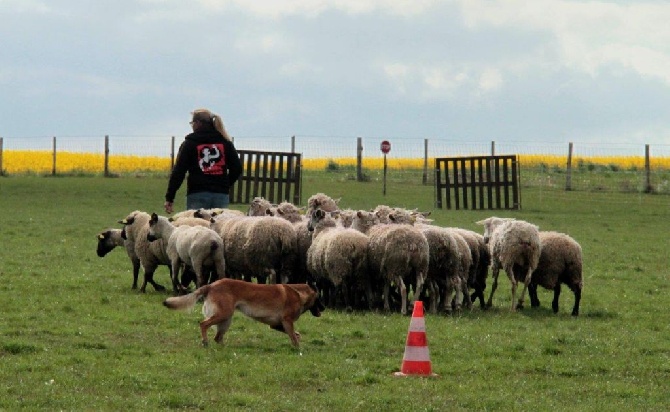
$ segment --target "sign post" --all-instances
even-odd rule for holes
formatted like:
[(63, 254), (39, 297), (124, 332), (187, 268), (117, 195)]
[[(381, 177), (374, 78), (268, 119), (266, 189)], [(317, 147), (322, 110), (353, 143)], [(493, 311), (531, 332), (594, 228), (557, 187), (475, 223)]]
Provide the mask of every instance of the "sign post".
[(386, 193), (386, 186), (387, 166), (387, 157), (386, 155), (390, 152), (391, 148), (391, 143), (387, 140), (383, 140), (380, 145), (380, 148), (384, 156), (383, 167), (383, 194), (385, 197)]

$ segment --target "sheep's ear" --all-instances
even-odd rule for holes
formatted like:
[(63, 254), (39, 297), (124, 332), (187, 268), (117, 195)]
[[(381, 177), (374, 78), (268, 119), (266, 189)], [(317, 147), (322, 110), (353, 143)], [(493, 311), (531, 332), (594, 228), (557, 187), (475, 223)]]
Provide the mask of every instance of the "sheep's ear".
[(129, 224), (132, 224), (134, 221), (134, 217), (130, 217), (123, 219), (117, 222), (125, 225)]
[(105, 235), (102, 233), (101, 232), (98, 236), (98, 237), (100, 240), (104, 240), (105, 239)]
[(486, 224), (486, 220), (479, 220), (481, 221), (477, 221), (476, 224), (480, 225), (484, 225)]
[(156, 213), (152, 213), (151, 217), (151, 221), (152, 223), (156, 223), (158, 220), (158, 215)]
[(170, 222), (174, 222), (175, 218), (174, 220), (174, 217), (169, 217), (168, 220)]

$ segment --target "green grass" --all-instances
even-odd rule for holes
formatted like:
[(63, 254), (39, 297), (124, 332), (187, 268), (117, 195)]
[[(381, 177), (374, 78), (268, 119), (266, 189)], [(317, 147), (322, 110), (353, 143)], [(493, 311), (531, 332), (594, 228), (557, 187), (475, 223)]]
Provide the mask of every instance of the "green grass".
[[(121, 178), (81, 177), (48, 178), (33, 176), (0, 178), (0, 380), (2, 387), (0, 410), (305, 410), (309, 411), (432, 410), (665, 410), (670, 402), (670, 278), (668, 270), (668, 199), (653, 195), (608, 193), (605, 201), (596, 194), (524, 187), (522, 211), (473, 211), (433, 210), (433, 188), (412, 182), (390, 179), (385, 198), (378, 178), (359, 184), (338, 173), (306, 173), (302, 197), (321, 191), (341, 199), (340, 206), (367, 209), (382, 203), (431, 211), (436, 224), (482, 230), (474, 222), (490, 215), (518, 217), (540, 225), (541, 229), (565, 231), (579, 241), (584, 249), (584, 291), (580, 317), (571, 318), (572, 294), (564, 287), (559, 315), (551, 313), (551, 292), (540, 290), (541, 308), (509, 313), (509, 284), (503, 273), (492, 311), (475, 310), (457, 316), (425, 315), (432, 366), (437, 378), (399, 378), (391, 376), (401, 365), (409, 319), (398, 314), (326, 312), (318, 319), (306, 314), (297, 324), (303, 338), (300, 351), (292, 349), (286, 336), (237, 314), (223, 346), (200, 347), (198, 327), (200, 312), (169, 312), (160, 304), (167, 295), (150, 289), (143, 295), (131, 289), (131, 266), (121, 249), (101, 259), (95, 255), (96, 234), (135, 209), (161, 212), (166, 177)], [(155, 279), (167, 285), (167, 269), (159, 267)], [(184, 208), (182, 188), (176, 207)]]

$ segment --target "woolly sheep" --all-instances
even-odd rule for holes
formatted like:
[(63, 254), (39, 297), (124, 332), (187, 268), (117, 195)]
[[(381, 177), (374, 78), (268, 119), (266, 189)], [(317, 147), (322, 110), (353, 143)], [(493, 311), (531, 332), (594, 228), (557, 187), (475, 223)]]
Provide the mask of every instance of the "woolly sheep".
[(431, 313), (437, 313), (440, 294), (444, 291), (443, 305), (447, 311), (451, 311), (452, 294), (455, 293), (455, 309), (460, 309), (462, 302), (462, 273), (463, 269), (462, 260), (462, 252), (458, 245), (454, 234), (444, 228), (427, 224), (419, 224), (415, 226), (424, 234), (429, 246), (429, 260), (426, 281), (426, 287), (430, 292), (430, 301), (428, 308)]
[(538, 266), (532, 274), (531, 282), (528, 289), (532, 307), (538, 307), (540, 303), (537, 295), (537, 285), (554, 291), (554, 297), (552, 303), (553, 312), (557, 313), (559, 309), (559, 298), (561, 291), (561, 283), (566, 284), (573, 292), (575, 297), (572, 312), (572, 316), (578, 316), (583, 285), (582, 270), (583, 263), (581, 246), (573, 238), (566, 234), (550, 231), (540, 231), (539, 235), (541, 247), (541, 251)]
[(124, 237), (134, 246), (135, 253), (139, 260), (144, 272), (144, 278), (142, 286), (140, 288), (140, 292), (144, 293), (146, 289), (146, 284), (150, 282), (156, 291), (162, 291), (166, 289), (163, 286), (154, 282), (153, 275), (156, 269), (160, 265), (168, 265), (169, 267), (170, 262), (165, 249), (167, 245), (161, 240), (154, 242), (149, 242), (147, 238), (149, 227), (149, 221), (151, 217), (148, 213), (137, 210), (132, 212), (126, 217), (118, 222), (124, 225), (123, 230)]
[(224, 253), (229, 272), (234, 277), (250, 280), (250, 276), (255, 276), (259, 279), (259, 283), (265, 283), (265, 278), (269, 276), (271, 283), (281, 283), (294, 282), (290, 277), (295, 265), (297, 242), (295, 229), (291, 223), (283, 219), (271, 216), (255, 217), (244, 216), (223, 218), (216, 215), (212, 228), (224, 239)]
[[(97, 255), (100, 257), (104, 257), (111, 251), (118, 246), (123, 246), (131, 262), (133, 269), (133, 280), (132, 289), (137, 289), (137, 282), (141, 265), (140, 260), (135, 251), (135, 246), (133, 242), (123, 238), (123, 230), (121, 229), (111, 228), (101, 232), (97, 236), (98, 240), (97, 249)], [(155, 283), (153, 287), (157, 287)]]
[(384, 310), (390, 310), (389, 294), (391, 284), (395, 283), (400, 290), (401, 298), (401, 314), (407, 314), (407, 292), (405, 280), (416, 285), (415, 288), (413, 302), (420, 297), (428, 269), (429, 255), (429, 245), (424, 235), (415, 227), (405, 224), (380, 224), (378, 218), (373, 212), (359, 211), (353, 221), (352, 227), (369, 236), (368, 262), (371, 269), (380, 277), (384, 284)]
[[(476, 223), (484, 225), (484, 241), (488, 243), (491, 256), (493, 282), (491, 291), (486, 307), (492, 306), (492, 299), (497, 286), (498, 275), (501, 268), (505, 270), (511, 283), (512, 302), (511, 307), (512, 311), (523, 306), (526, 290), (531, 280), (532, 273), (537, 267), (540, 255), (540, 247), (539, 230), (537, 226), (524, 221), (506, 218), (491, 217)], [(517, 305), (515, 306), (517, 284), (519, 280), (523, 281), (524, 286)]]
[(182, 263), (189, 266), (196, 272), (197, 288), (205, 284), (205, 271), (207, 267), (214, 267), (219, 278), (225, 277), (225, 265), (222, 239), (215, 231), (207, 227), (197, 226), (175, 226), (166, 218), (153, 213), (149, 222), (148, 241), (154, 241), (160, 239), (167, 243), (166, 251), (171, 263), (173, 291), (179, 293), (178, 276)]
[(366, 293), (368, 307), (372, 309), (374, 300), (370, 283), (367, 277), (368, 243), (369, 239), (366, 235), (354, 229), (341, 227), (328, 213), (318, 208), (312, 212), (308, 227), (313, 235), (313, 240), (307, 254), (307, 266), (316, 279), (327, 278), (336, 288), (341, 286), (346, 308), (352, 308), (350, 296), (362, 285)]
[(312, 211), (318, 208), (326, 212), (333, 212), (339, 209), (338, 203), (342, 199), (335, 199), (323, 193), (318, 193), (309, 197), (307, 204), (308, 211)]
[(461, 235), (466, 242), (470, 250), (472, 263), (470, 267), (467, 284), (468, 287), (474, 290), (470, 298), (473, 303), (478, 298), (482, 310), (486, 307), (485, 303), (484, 292), (486, 285), (486, 280), (488, 276), (488, 270), (490, 263), (490, 253), (487, 245), (484, 241), (484, 237), (478, 233), (467, 229), (459, 228), (452, 228), (455, 232)]

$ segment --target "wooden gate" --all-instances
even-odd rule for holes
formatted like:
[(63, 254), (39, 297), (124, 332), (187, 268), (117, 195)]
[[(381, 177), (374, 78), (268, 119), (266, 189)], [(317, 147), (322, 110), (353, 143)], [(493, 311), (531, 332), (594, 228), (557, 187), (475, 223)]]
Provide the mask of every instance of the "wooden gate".
[(273, 203), (279, 203), (285, 200), (299, 206), (301, 202), (301, 154), (285, 152), (265, 152), (245, 150), (237, 150), (243, 165), (243, 172), (239, 179), (230, 189), (230, 204), (250, 204), (254, 197), (262, 197)]
[(520, 178), (518, 158), (517, 155), (491, 156), (435, 158), (436, 208), (443, 208), (443, 198), (446, 198), (446, 209), (467, 209), (520, 209)]

